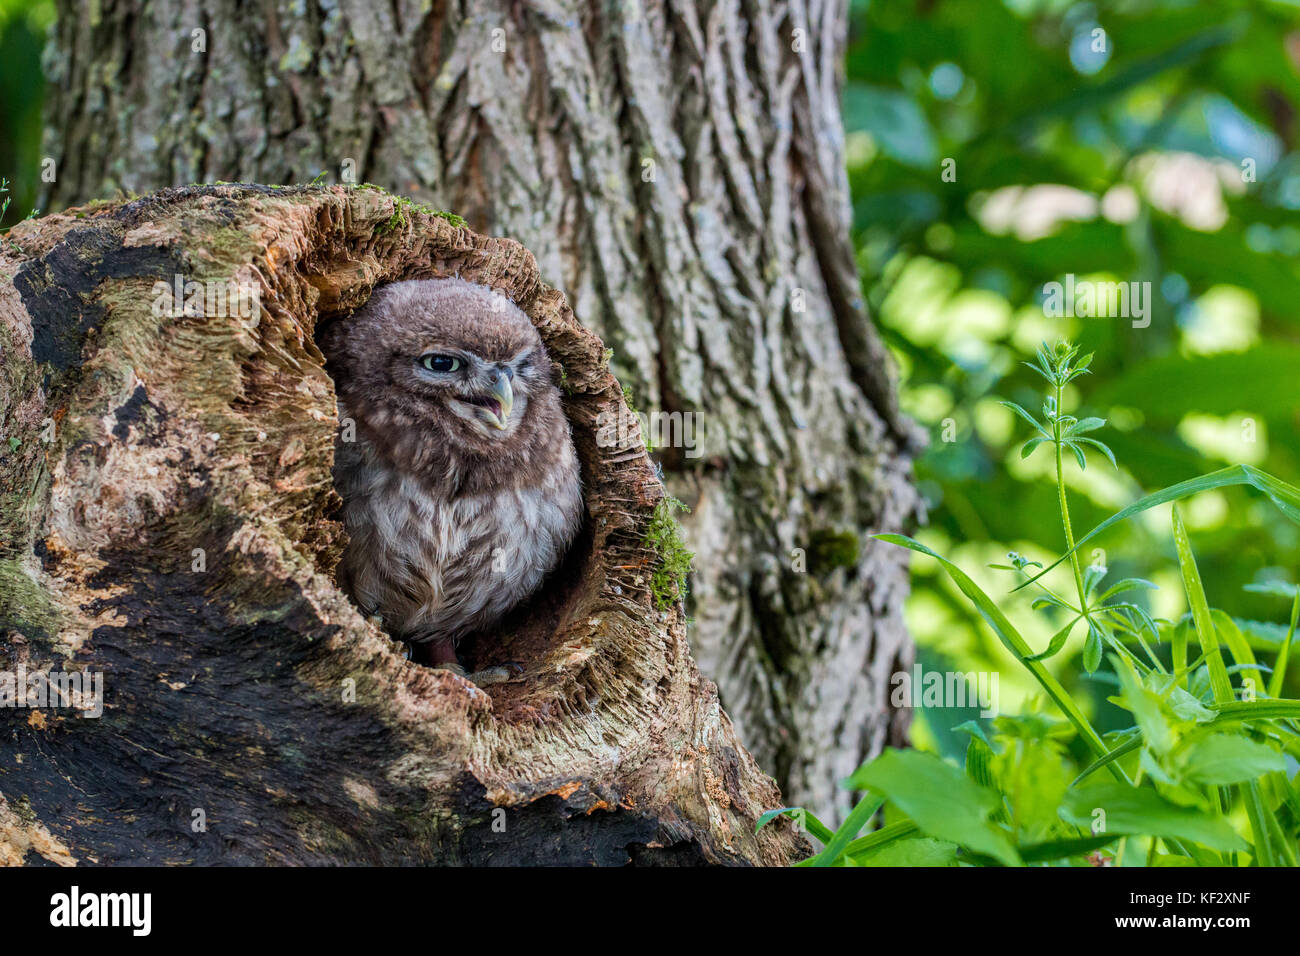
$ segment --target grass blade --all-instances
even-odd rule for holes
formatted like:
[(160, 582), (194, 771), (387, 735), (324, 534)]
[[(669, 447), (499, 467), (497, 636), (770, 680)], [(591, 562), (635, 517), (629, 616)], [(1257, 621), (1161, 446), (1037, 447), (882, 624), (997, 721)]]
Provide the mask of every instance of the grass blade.
[(780, 816), (788, 816), (795, 820), (797, 824), (802, 821), (808, 833), (815, 838), (825, 846), (830, 843), (834, 835), (831, 830), (816, 817), (812, 812), (800, 807), (787, 807), (767, 811), (761, 815), (756, 823), (755, 832), (760, 830), (774, 819)]
[(1297, 592), (1293, 600), (1289, 629), (1276, 658), (1272, 675), (1268, 685), (1268, 693), (1270, 697), (1276, 698), (1281, 696), (1282, 687), (1288, 662), (1289, 650), (1297, 628), (1297, 622), (1300, 617), (1300, 591)]
[(814, 859), (811, 865), (815, 867), (832, 866), (842, 854), (846, 848), (884, 803), (884, 799), (873, 794), (867, 794), (857, 804), (821, 852)]
[(1142, 738), (1140, 734), (1136, 734), (1135, 736), (1116, 747), (1095, 761), (1086, 768), (1072, 781), (1071, 786), (1075, 786), (1095, 771), (1120, 758), (1142, 747)]
[[(855, 858), (869, 851), (875, 851), (881, 847), (897, 841), (913, 837), (920, 833), (920, 829), (913, 821), (907, 820), (885, 826), (870, 834), (852, 841), (846, 849), (844, 855), (851, 858)], [(808, 865), (807, 861), (798, 865)]]
[(1179, 509), (1175, 506), (1172, 512), (1174, 536), (1181, 571), (1199, 642), (1206, 656), (1207, 666), (1216, 703), (1224, 703), (1234, 700), (1234, 695), (1222, 656), (1211, 614), (1204, 592), (1200, 576)]

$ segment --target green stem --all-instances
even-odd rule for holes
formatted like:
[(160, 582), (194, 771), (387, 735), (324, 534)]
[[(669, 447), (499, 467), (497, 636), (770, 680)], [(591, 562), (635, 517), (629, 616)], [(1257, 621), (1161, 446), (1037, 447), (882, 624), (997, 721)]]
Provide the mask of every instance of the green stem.
[(1060, 509), (1068, 552), (1079, 596), (1081, 612), (1088, 618), (1088, 612), (1084, 580), (1077, 552), (1069, 513), (1063, 473), (1063, 447), (1060, 422), (1062, 411), (1062, 385), (1055, 386), (1056, 418), (1053, 423), (1053, 430), (1055, 450), (1056, 480)]

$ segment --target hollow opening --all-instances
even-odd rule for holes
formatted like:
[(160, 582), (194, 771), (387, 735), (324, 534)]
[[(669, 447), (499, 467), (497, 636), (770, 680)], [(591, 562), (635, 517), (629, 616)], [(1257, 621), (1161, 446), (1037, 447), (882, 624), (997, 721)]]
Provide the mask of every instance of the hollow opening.
[[(509, 611), (495, 626), (465, 635), (456, 644), (457, 659), (468, 672), (509, 662), (519, 666), (509, 680), (480, 687), (493, 699), (494, 711), (506, 721), (543, 719), (554, 710), (558, 700), (582, 699), (587, 655), (576, 651), (583, 641), (582, 630), (593, 609), (602, 606), (601, 592), (612, 584), (600, 546), (610, 540), (598, 541), (593, 522), (592, 492), (609, 479), (595, 474), (597, 441), (591, 424), (600, 416), (595, 409), (609, 402), (604, 389), (595, 395), (560, 388), (561, 404), (569, 425), (580, 466), (584, 503), (581, 525), (563, 558), (531, 595)], [(413, 279), (461, 277), (504, 293), (524, 311), (538, 328), (552, 363), (551, 384), (557, 387), (566, 379), (564, 357), (556, 347), (556, 336), (574, 332), (540, 323), (531, 302), (517, 300), (509, 287), (493, 282), (491, 276), (466, 276), (463, 268), (414, 268), (372, 279), (366, 271), (357, 271), (351, 262), (341, 267), (357, 277), (358, 283), (338, 286), (339, 268), (322, 268), (320, 272), (303, 274), (308, 284), (319, 290), (334, 288), (336, 292), (318, 299), (313, 337), (319, 348), (329, 330), (361, 308), (375, 291), (389, 283)], [(347, 535), (342, 526), (342, 501), (335, 481), (336, 499), (328, 517), (339, 523), (339, 539), (346, 548)], [(339, 589), (364, 613), (345, 586)], [(329, 361), (322, 366), (333, 385)], [(615, 583), (616, 594), (626, 593)], [(400, 638), (384, 629), (394, 641)]]

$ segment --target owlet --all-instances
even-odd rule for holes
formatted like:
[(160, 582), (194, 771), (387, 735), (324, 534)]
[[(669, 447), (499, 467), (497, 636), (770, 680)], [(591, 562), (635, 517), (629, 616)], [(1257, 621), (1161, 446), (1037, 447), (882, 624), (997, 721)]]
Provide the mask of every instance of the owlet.
[[(379, 288), (359, 311), (328, 328), (321, 343), (336, 386), (341, 427), (336, 453), (335, 484), (344, 502), (343, 520), (350, 539), (338, 570), (340, 584), (367, 614), (378, 615), (391, 634), (412, 644), (415, 659), (459, 671), (455, 643), (473, 632), (489, 632), (511, 610), (533, 594), (562, 560), (582, 521), (583, 507), (578, 461), (543, 342), (527, 316), (500, 293), (459, 279), (401, 281)], [(507, 671), (497, 666), (470, 676), (480, 684), (507, 678)]]

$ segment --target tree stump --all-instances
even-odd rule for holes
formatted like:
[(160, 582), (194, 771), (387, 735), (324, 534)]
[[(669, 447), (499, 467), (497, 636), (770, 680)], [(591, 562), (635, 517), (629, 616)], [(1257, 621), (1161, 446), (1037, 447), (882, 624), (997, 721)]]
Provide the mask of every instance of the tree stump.
[(910, 582), (906, 552), (870, 539), (870, 531), (912, 531), (923, 514), (910, 465), (925, 436), (900, 413), (890, 352), (871, 317), (856, 265), (841, 99), (852, 16), (850, 0), (725, 3), (702, 0), (408, 3), (338, 0), (232, 4), (227, 0), (138, 0), (92, 4), (55, 0), (58, 15), (47, 46), (43, 191), (35, 205), (53, 211), (91, 200), (215, 180), (305, 182), (319, 176), (365, 180), (464, 216), (475, 230), (520, 239), (589, 329), (617, 351), (611, 366), (650, 425), (667, 489), (691, 508), (681, 516), (684, 538), (698, 556), (688, 603), (691, 648), (749, 748), (791, 800), (828, 819), (844, 819), (854, 804), (839, 782), (888, 745), (904, 745), (911, 710), (890, 705), (890, 675), (912, 670), (914, 654), (902, 613)]
[[(599, 340), (576, 321), (562, 294), (542, 283), (533, 255), (513, 240), (475, 235), (453, 218), (368, 187), (271, 187), (226, 184), (170, 189), (132, 201), (83, 207), (16, 226), (0, 252), (0, 671), (102, 673), (102, 717), (60, 708), (0, 707), (0, 862), (104, 864), (327, 863), (787, 864), (808, 849), (788, 820), (754, 832), (756, 817), (782, 800), (745, 750), (689, 653), (677, 584), (662, 571), (681, 558), (663, 520), (665, 495)], [(543, 594), (504, 625), (492, 649), (524, 665), (519, 680), (486, 688), (406, 660), (402, 647), (359, 613), (331, 579), (344, 540), (331, 473), (337, 421), (333, 389), (313, 335), (387, 281), (451, 275), (486, 284), (511, 298), (536, 323), (553, 360), (581, 461), (587, 508), (585, 531)], [(250, 315), (220, 304), (222, 290), (257, 290)], [(179, 309), (187, 281), (210, 297)]]

